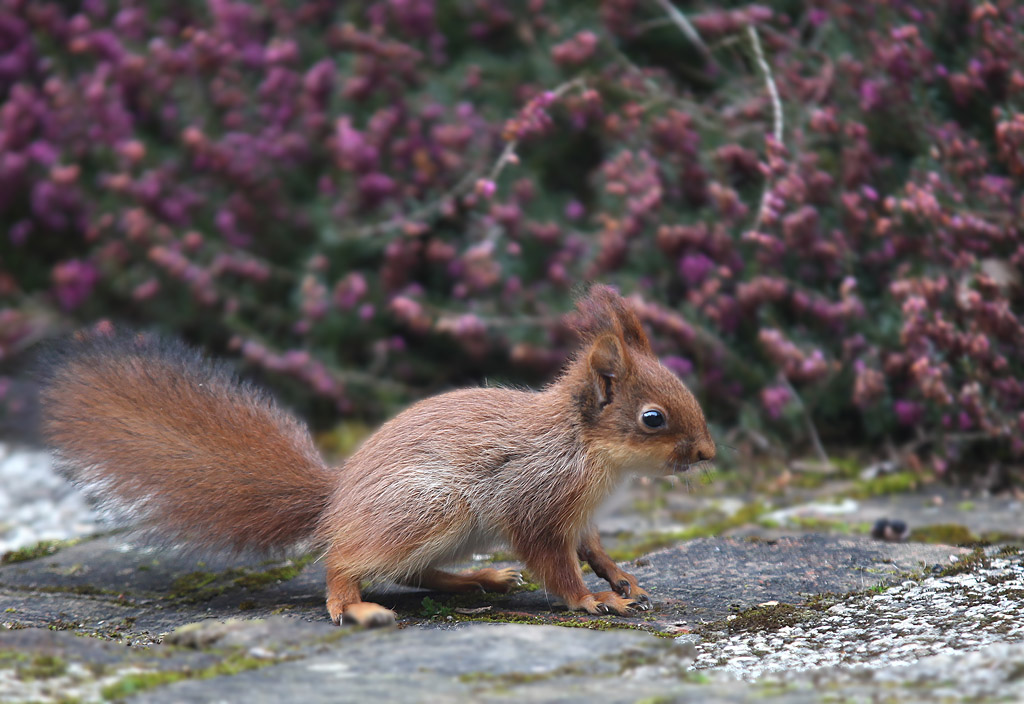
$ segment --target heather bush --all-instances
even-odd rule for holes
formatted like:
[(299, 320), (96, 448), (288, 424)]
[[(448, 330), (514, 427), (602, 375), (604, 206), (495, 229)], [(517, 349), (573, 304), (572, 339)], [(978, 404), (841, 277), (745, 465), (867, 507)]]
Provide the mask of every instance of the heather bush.
[[(379, 416), (400, 403), (446, 386), (490, 380), (535, 383), (558, 369), (570, 341), (559, 319), (581, 281), (605, 280), (631, 296), (664, 360), (696, 390), (715, 425), (737, 442), (800, 448), (818, 432), (827, 448), (860, 444), (927, 450), (938, 473), (957, 460), (1010, 460), (1024, 456), (1024, 325), (1021, 321), (1024, 187), (1024, 7), (1010, 0), (990, 3), (815, 0), (774, 5), (686, 3), (684, 15), (665, 0), (546, 1), (412, 0), (338, 3), (316, 0), (148, 2), (0, 0), (0, 365), (40, 339), (104, 318), (163, 329), (236, 359), (316, 417)], [(14, 404), (9, 378), (0, 378), (0, 396)]]

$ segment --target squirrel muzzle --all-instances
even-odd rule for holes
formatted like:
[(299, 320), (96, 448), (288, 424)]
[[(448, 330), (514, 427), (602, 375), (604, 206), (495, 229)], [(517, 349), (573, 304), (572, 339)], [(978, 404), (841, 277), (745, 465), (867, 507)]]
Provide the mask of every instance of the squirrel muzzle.
[(670, 460), (672, 471), (678, 473), (688, 471), (692, 465), (713, 460), (716, 455), (716, 446), (709, 434), (693, 440), (683, 440), (679, 442)]

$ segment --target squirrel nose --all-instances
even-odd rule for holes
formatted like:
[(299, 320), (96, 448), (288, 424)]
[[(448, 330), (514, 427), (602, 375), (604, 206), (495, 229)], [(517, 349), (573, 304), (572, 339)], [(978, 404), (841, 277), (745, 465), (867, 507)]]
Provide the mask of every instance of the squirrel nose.
[(716, 455), (716, 448), (714, 442), (709, 438), (704, 438), (696, 442), (693, 448), (695, 459), (694, 461), (706, 461), (714, 459)]

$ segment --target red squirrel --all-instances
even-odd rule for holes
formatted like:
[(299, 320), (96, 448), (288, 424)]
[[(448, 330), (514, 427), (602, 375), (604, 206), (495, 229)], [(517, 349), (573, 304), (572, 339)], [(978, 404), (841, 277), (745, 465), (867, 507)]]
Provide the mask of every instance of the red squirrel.
[[(412, 405), (378, 429), (338, 468), (326, 466), (305, 426), (258, 388), (238, 380), (226, 365), (210, 361), (181, 344), (146, 335), (83, 333), (53, 354), (42, 386), (43, 429), (58, 461), (73, 479), (103, 498), (129, 509), (143, 524), (186, 544), (213, 549), (270, 551), (310, 541), (325, 552), (327, 608), (332, 621), (374, 626), (394, 623), (395, 612), (361, 598), (361, 580), (386, 580), (443, 591), (507, 591), (521, 582), (517, 570), (486, 568), (459, 575), (440, 568), (503, 543), (510, 547), (548, 591), (577, 611), (621, 614), (650, 608), (649, 594), (605, 553), (592, 520), (595, 510), (630, 473), (664, 476), (714, 458), (716, 450), (699, 403), (685, 385), (656, 359), (639, 320), (627, 302), (608, 286), (593, 286), (570, 321), (582, 344), (556, 380), (539, 392), (501, 388), (470, 388), (440, 394)], [(612, 589), (591, 594), (584, 582), (579, 561), (585, 560)]]

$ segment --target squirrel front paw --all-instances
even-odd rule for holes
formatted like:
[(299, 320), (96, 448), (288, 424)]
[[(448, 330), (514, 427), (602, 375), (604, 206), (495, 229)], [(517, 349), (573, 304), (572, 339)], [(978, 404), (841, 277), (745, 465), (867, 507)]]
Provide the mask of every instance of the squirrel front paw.
[(396, 622), (397, 617), (394, 611), (380, 605), (370, 602), (359, 602), (344, 604), (328, 599), (328, 609), (331, 619), (336, 625), (353, 624), (368, 628), (374, 628), (392, 625)]
[(624, 597), (630, 598), (637, 603), (638, 610), (647, 610), (652, 609), (653, 605), (648, 592), (637, 585), (635, 578), (627, 574), (628, 579), (624, 577), (612, 585), (613, 591)]
[(643, 611), (650, 608), (650, 601), (645, 591), (643, 595), (644, 601), (621, 596), (612, 590), (585, 595), (577, 604), (573, 605), (574, 609), (587, 611), (592, 614), (599, 615), (612, 613), (625, 616), (637, 611)]

